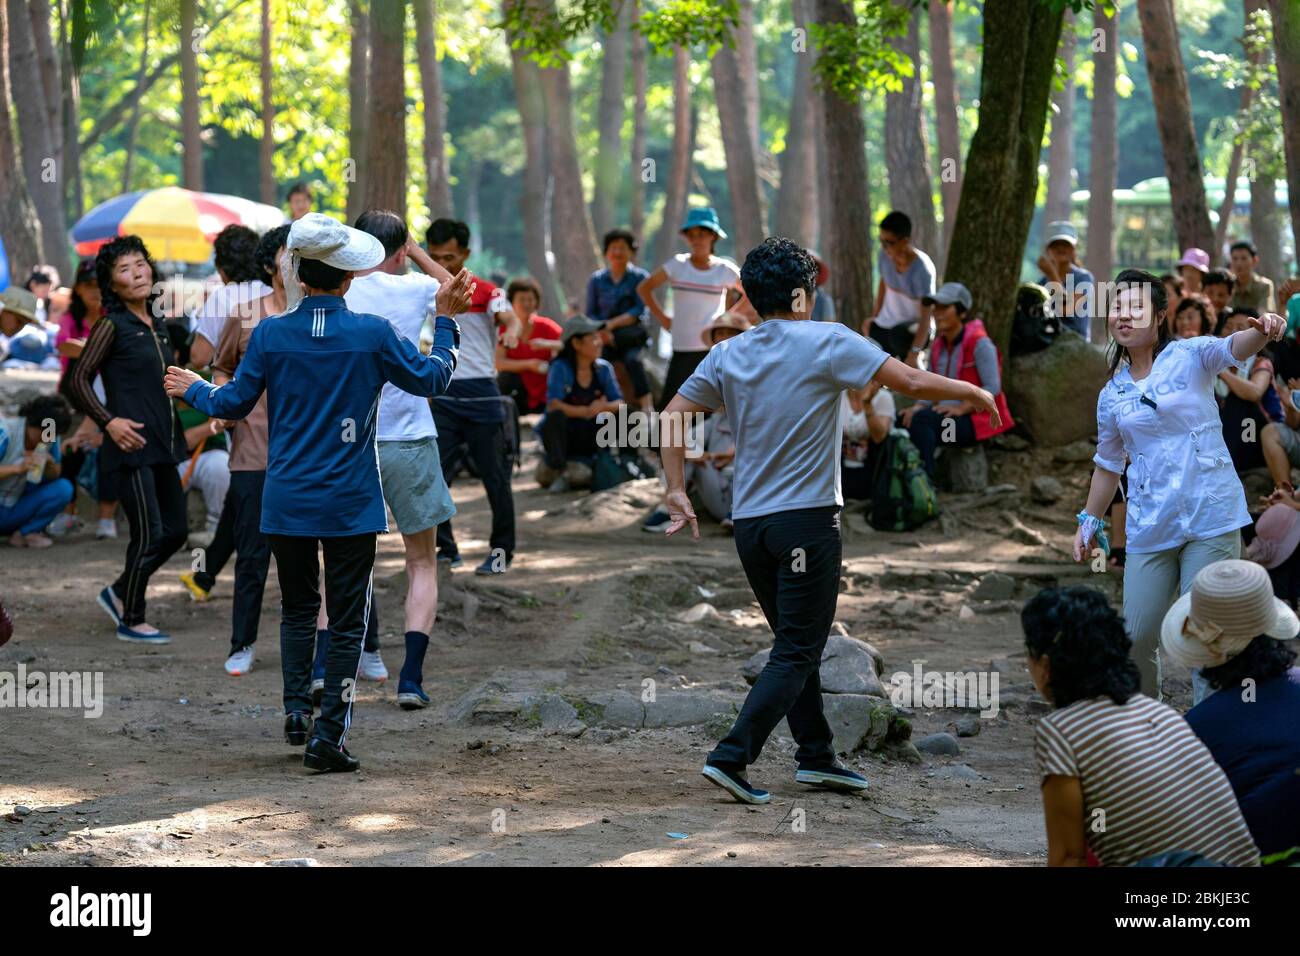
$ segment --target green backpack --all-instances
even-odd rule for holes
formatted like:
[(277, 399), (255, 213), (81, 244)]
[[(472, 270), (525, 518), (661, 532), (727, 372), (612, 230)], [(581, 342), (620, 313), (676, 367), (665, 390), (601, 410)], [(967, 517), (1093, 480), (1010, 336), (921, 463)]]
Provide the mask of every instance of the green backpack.
[(911, 530), (936, 517), (939, 512), (936, 490), (922, 463), (920, 454), (905, 430), (894, 428), (886, 439), (877, 459), (872, 485), (872, 495), (868, 519), (871, 526), (877, 530), (898, 532)]

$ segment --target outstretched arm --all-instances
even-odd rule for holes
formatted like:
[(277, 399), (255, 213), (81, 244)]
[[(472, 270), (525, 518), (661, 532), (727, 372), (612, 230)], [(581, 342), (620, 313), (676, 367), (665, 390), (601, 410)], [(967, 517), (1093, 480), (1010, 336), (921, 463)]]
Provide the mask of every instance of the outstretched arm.
[(1282, 338), (1286, 329), (1286, 320), (1274, 313), (1268, 313), (1258, 318), (1249, 318), (1252, 328), (1234, 333), (1231, 337), (1231, 352), (1235, 359), (1243, 360), (1259, 352), (1270, 341), (1276, 341)]
[(265, 377), (259, 330), (254, 330), (246, 354), (240, 364), (235, 378), (219, 388), (207, 382), (191, 370), (169, 366), (163, 384), (168, 394), (178, 398), (212, 418), (224, 420), (243, 419), (251, 412), (265, 389)]
[(993, 397), (989, 392), (970, 383), (914, 368), (891, 357), (879, 369), (874, 377), (892, 391), (931, 401), (953, 400), (970, 403), (975, 409), (990, 412), (992, 427), (997, 428), (1002, 423)]
[(668, 423), (676, 421), (685, 421), (687, 417), (714, 410), (690, 401), (678, 393), (669, 403), (660, 417), (661, 462), (663, 466), (667, 488), (665, 503), (671, 519), (666, 531), (667, 535), (675, 534), (689, 523), (693, 538), (699, 538), (697, 519), (685, 489), (685, 476), (684, 469), (686, 445), (685, 429), (673, 427)]

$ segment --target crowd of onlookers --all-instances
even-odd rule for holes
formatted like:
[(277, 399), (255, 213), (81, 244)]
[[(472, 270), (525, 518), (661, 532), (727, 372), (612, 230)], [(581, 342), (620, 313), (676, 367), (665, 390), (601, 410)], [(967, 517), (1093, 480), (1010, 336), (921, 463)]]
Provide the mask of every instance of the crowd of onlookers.
[[(1228, 336), (1264, 313), (1286, 309), (1287, 336), (1273, 347), (1217, 376), (1215, 390), (1225, 442), (1238, 472), (1267, 467), (1276, 488), (1248, 536), (1247, 561), (1219, 561), (1206, 568), (1165, 619), (1162, 641), (1167, 653), (1195, 670), (1211, 691), (1184, 717), (1143, 693), (1124, 622), (1097, 591), (1043, 591), (1023, 614), (1030, 673), (1055, 710), (1037, 728), (1051, 862), (1126, 864), (1174, 853), (1242, 866), (1300, 843), (1300, 673), (1285, 642), (1300, 629), (1292, 609), (1300, 592), (1300, 503), (1290, 477), (1300, 458), (1300, 280), (1277, 285), (1258, 274), (1255, 249), (1245, 241), (1233, 244), (1224, 269), (1199, 249), (1188, 249), (1164, 282), (1172, 337)], [(186, 538), (177, 510), (188, 489), (201, 494), (205, 521), (188, 539), (209, 550), (210, 565), (181, 576), (191, 594), (205, 600), (235, 548), (228, 507), (248, 491), (228, 440), (233, 423), (217, 421), (137, 380), (148, 362), (187, 364), (219, 383), (229, 379), (241, 353), (240, 310), (283, 308), (282, 262), (287, 225), (263, 237), (233, 225), (215, 239), (216, 280), (196, 309), (157, 316), (140, 342), (123, 337), (143, 308), (157, 303), (158, 271), (141, 244), (117, 240), (78, 267), (68, 289), (45, 267), (0, 294), (0, 363), (59, 370), (59, 385), (0, 423), (0, 529), (15, 547), (43, 547), (82, 528), (75, 499), (78, 486), (98, 503), (98, 537), (115, 537), (118, 502), (125, 504), (133, 530), (124, 579), (100, 594), (129, 638), (149, 642), (159, 632), (144, 622), (143, 584)], [(584, 303), (570, 302), (561, 322), (538, 313), (548, 295), (533, 277), (478, 281), (470, 311), (484, 321), (465, 325), (453, 386), (432, 405), (446, 481), (466, 472), (483, 483), (492, 512), (491, 549), (506, 560), (485, 560), (478, 573), (503, 574), (514, 555), (514, 505), (509, 486), (525, 428), (533, 428), (541, 448), (533, 477), (551, 491), (601, 488), (659, 472), (649, 413), (664, 407), (706, 356), (757, 325), (734, 262), (714, 252), (725, 233), (713, 209), (692, 209), (679, 230), (687, 249), (649, 271), (637, 265), (638, 236), (619, 228), (603, 236), (604, 266), (590, 277)], [(918, 401), (903, 408), (877, 381), (842, 396), (841, 484), (846, 502), (909, 492), (888, 478), (912, 462), (910, 481), (933, 481), (941, 455), (980, 444), (1015, 426), (1002, 388), (1003, 360), (966, 285), (938, 280), (931, 257), (913, 245), (910, 218), (895, 210), (879, 222), (876, 295), (863, 333), (898, 361), (976, 385), (994, 395), (1000, 421), (968, 404)], [(689, 434), (687, 481), (703, 513), (729, 529), (736, 442), (724, 407)], [(1069, 223), (1050, 223), (1038, 281), (1065, 289), (1059, 322), (1091, 339), (1095, 280), (1077, 261), (1077, 234)], [(438, 219), (417, 252), (457, 275), (470, 255), (468, 226)], [(437, 528), (437, 559), (456, 568), (461, 561), (449, 519)], [(661, 387), (654, 388), (656, 327), (672, 342)], [(834, 321), (831, 297), (816, 295), (809, 311), (814, 321)], [(1112, 550), (1123, 561), (1123, 498), (1118, 496)], [(669, 516), (657, 507), (642, 526), (660, 532)], [(628, 438), (628, 414), (643, 413), (641, 437)], [(106, 386), (117, 396), (116, 418), (105, 410)], [(820, 257), (819, 287), (830, 273)]]

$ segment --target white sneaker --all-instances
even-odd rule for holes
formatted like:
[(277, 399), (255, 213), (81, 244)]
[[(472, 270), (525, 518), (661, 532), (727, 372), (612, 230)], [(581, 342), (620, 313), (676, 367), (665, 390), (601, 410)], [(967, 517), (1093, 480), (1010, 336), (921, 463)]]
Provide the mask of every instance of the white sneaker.
[(46, 528), (46, 533), (53, 537), (61, 537), (73, 531), (79, 530), (81, 526), (80, 517), (64, 512), (56, 516)]
[(232, 676), (241, 676), (250, 672), (253, 666), (254, 658), (254, 649), (251, 645), (241, 649), (230, 656), (225, 663), (225, 672)]
[(106, 539), (115, 539), (118, 537), (116, 520), (111, 518), (106, 519), (99, 519), (97, 523), (96, 538), (101, 540)]
[(388, 679), (389, 675), (385, 665), (379, 653), (363, 651), (361, 655), (359, 675), (360, 679), (382, 683)]

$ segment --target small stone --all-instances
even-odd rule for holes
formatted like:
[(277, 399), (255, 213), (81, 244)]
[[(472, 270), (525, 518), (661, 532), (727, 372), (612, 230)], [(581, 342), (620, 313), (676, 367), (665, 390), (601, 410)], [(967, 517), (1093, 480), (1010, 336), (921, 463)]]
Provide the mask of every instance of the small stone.
[(1013, 598), (1016, 593), (1016, 580), (1003, 572), (993, 571), (980, 578), (979, 582), (971, 596), (975, 600), (985, 601), (994, 600), (1005, 600)]
[(1078, 463), (1092, 461), (1097, 447), (1091, 442), (1080, 439), (1072, 442), (1058, 449), (1054, 456), (1056, 462), (1069, 463)]
[(690, 624), (699, 623), (707, 621), (718, 621), (725, 620), (724, 616), (719, 613), (713, 605), (706, 602), (700, 602), (678, 615), (677, 620)]
[(14, 814), (20, 817), (26, 817), (32, 813), (32, 809), (25, 805), (15, 805), (13, 812)]
[(737, 858), (737, 853), (734, 851), (727, 851), (727, 857), (732, 859)]
[(963, 604), (960, 608), (958, 616), (960, 620), (968, 620), (973, 619), (976, 615), (974, 611), (967, 605)]
[(273, 860), (267, 861), (265, 865), (269, 866), (284, 867), (315, 867), (319, 866), (318, 861), (313, 858), (286, 858), (288, 859)]
[(967, 765), (963, 764), (954, 764), (936, 769), (934, 776), (938, 779), (952, 779), (964, 781), (976, 781), (984, 779), (979, 773)]
[(1029, 448), (1029, 442), (1025, 439), (1017, 435), (1004, 433), (994, 439), (995, 446), (1003, 450), (1013, 452), (1023, 451)]
[(974, 715), (967, 715), (957, 719), (955, 726), (957, 737), (967, 738), (976, 736), (980, 733), (981, 727), (980, 718)]
[(955, 737), (947, 733), (936, 733), (921, 738), (915, 741), (915, 746), (918, 751), (933, 755), (956, 755), (960, 753), (960, 745)]
[(1038, 476), (1031, 482), (1031, 499), (1038, 503), (1051, 504), (1059, 500), (1064, 494), (1063, 486), (1056, 478), (1049, 476)]
[(715, 654), (718, 652), (715, 649), (699, 641), (692, 640), (688, 644), (688, 650), (696, 654)]

